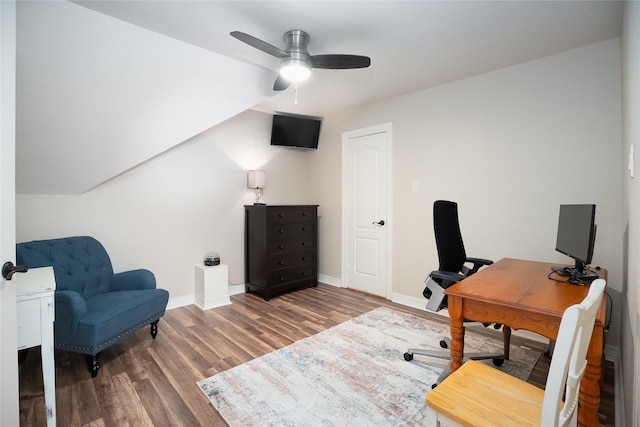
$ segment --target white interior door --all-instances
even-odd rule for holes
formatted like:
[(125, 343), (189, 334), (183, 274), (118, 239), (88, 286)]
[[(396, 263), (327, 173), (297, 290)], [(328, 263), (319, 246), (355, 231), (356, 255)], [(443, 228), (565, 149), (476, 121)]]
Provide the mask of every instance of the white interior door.
[(392, 210), (391, 183), (391, 124), (378, 126), (345, 133), (343, 137), (343, 155), (344, 185), (343, 218), (344, 230), (343, 253), (347, 256), (343, 262), (343, 283), (348, 287), (388, 298), (391, 293), (391, 277), (390, 270)]
[[(2, 0), (0, 4), (0, 201), (0, 267), (7, 261), (15, 262), (15, 108), (16, 8), (15, 2)], [(16, 293), (14, 284), (0, 276), (0, 426), (19, 426), (19, 415), (17, 353), (17, 328)]]

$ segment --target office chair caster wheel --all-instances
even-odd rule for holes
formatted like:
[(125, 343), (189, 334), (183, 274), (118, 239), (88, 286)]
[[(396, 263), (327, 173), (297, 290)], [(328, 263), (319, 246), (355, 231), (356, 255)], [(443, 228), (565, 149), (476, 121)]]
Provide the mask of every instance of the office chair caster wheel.
[(499, 358), (496, 358), (492, 359), (494, 365), (498, 367), (503, 365), (504, 361), (504, 359)]
[(447, 344), (446, 340), (441, 340), (439, 343), (440, 347), (444, 349), (447, 349), (448, 348), (448, 344)]
[(413, 355), (414, 354), (406, 352), (408, 353), (404, 353), (404, 358), (406, 361), (410, 361), (413, 360)]

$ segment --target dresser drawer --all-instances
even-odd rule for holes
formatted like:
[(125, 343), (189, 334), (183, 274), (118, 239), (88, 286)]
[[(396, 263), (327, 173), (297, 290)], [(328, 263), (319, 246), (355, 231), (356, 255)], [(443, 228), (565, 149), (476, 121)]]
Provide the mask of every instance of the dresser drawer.
[(285, 252), (313, 249), (315, 248), (315, 240), (311, 237), (295, 237), (290, 239), (280, 240), (274, 240), (269, 242), (269, 250), (271, 254), (279, 254)]
[(287, 223), (304, 222), (314, 222), (316, 217), (317, 208), (314, 206), (306, 207), (308, 206), (297, 206), (295, 207), (275, 207), (269, 210), (269, 221), (273, 224)]
[(303, 252), (286, 253), (279, 255), (274, 256), (270, 261), (269, 266), (270, 269), (274, 269), (292, 267), (311, 263), (315, 263), (315, 251), (301, 251)]
[(301, 280), (315, 278), (315, 265), (309, 265), (307, 266), (299, 267), (287, 269), (276, 270), (269, 272), (269, 278), (268, 282), (270, 285), (277, 286), (278, 285)]
[(315, 228), (313, 223), (282, 223), (280, 224), (271, 226), (269, 229), (271, 239), (272, 238), (276, 238), (292, 236), (313, 236), (315, 233)]

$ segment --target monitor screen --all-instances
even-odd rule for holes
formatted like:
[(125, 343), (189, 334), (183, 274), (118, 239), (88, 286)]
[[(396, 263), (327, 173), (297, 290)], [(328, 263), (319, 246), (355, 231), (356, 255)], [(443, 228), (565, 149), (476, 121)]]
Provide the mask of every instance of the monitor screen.
[(583, 270), (590, 264), (592, 260), (596, 229), (595, 222), (595, 204), (576, 204), (574, 205), (561, 205), (560, 207), (556, 246), (556, 250), (574, 259), (576, 269)]
[(273, 119), (271, 139), (271, 145), (287, 146), (292, 147), (317, 149), (321, 124), (321, 120), (309, 117), (278, 115), (274, 115)]

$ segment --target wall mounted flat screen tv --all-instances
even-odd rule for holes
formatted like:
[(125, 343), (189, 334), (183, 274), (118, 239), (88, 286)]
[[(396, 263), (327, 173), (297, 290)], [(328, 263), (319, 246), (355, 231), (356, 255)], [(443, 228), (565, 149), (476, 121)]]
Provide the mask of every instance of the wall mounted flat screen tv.
[(271, 145), (304, 148), (317, 149), (321, 124), (321, 120), (309, 117), (281, 115), (276, 114), (273, 117), (271, 140)]

